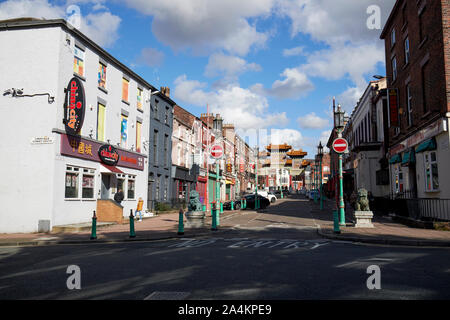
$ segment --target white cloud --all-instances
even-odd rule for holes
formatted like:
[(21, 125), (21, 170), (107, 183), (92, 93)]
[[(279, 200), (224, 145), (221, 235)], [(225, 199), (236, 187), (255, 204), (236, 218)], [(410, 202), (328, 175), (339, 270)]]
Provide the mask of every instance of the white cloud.
[(153, 48), (145, 48), (143, 49), (142, 49), (140, 54), (138, 58), (137, 57), (137, 62), (151, 67), (155, 67), (159, 66), (163, 63), (164, 57), (164, 53)]
[(379, 37), (381, 30), (367, 28), (367, 21), (370, 16), (367, 12), (367, 8), (372, 5), (377, 5), (381, 10), (381, 26), (383, 26), (388, 17), (395, 2), (395, 0), (321, 0), (278, 0), (278, 12), (290, 18), (292, 22), (291, 29), (291, 35), (294, 36), (299, 33), (310, 34), (313, 39), (331, 44), (350, 42), (354, 44), (364, 43), (370, 41)]
[[(90, 38), (101, 46), (110, 47), (118, 38), (118, 29), (121, 21), (120, 17), (112, 14), (108, 11), (99, 11), (103, 1), (83, 1), (83, 3), (91, 2), (96, 13), (92, 12), (85, 15), (80, 10), (80, 30)], [(69, 7), (62, 5), (60, 6), (49, 3), (48, 0), (8, 0), (0, 4), (0, 20), (24, 17), (29, 17), (51, 19), (55, 19), (62, 18), (67, 20), (75, 12), (65, 12)], [(68, 4), (72, 3), (74, 1), (69, 1)]]
[(273, 126), (285, 126), (289, 121), (285, 113), (270, 113), (268, 110), (268, 102), (266, 98), (255, 93), (247, 89), (242, 88), (234, 84), (229, 85), (216, 91), (205, 91), (207, 84), (194, 80), (188, 80), (185, 74), (178, 77), (175, 81), (174, 97), (181, 102), (198, 106), (205, 108), (208, 103), (211, 112), (221, 114), (226, 122), (235, 124), (236, 128), (245, 130), (250, 129), (254, 129), (265, 128)]
[(256, 84), (251, 87), (251, 90), (256, 93), (263, 95), (268, 95), (276, 97), (280, 99), (289, 99), (287, 98), (297, 99), (305, 95), (310, 91), (314, 89), (314, 86), (308, 78), (306, 74), (302, 72), (297, 68), (286, 68), (281, 75), (285, 79), (281, 80), (277, 80), (273, 83), (271, 88), (266, 88), (261, 84)]
[(350, 115), (352, 112), (358, 101), (361, 97), (364, 92), (365, 88), (366, 87), (349, 87), (349, 88), (339, 95), (338, 95), (336, 99), (337, 104), (340, 104), (343, 109)]
[(281, 144), (286, 143), (291, 146), (295, 149), (302, 148), (304, 147), (305, 141), (303, 136), (300, 131), (293, 129), (272, 129), (270, 132), (270, 137), (268, 137), (271, 144)]
[(218, 48), (226, 50), (230, 53), (245, 56), (251, 48), (264, 46), (270, 34), (258, 31), (255, 25), (250, 24), (247, 19), (270, 15), (275, 0), (229, 0), (225, 1), (219, 0), (151, 0), (124, 0), (127, 4), (144, 14), (153, 16), (152, 25), (152, 30), (158, 40), (169, 46), (176, 51), (190, 49), (198, 53), (207, 52)]
[(330, 125), (329, 119), (325, 119), (318, 116), (313, 112), (298, 118), (297, 121), (300, 127), (304, 129), (321, 129), (325, 128)]
[(205, 69), (205, 76), (209, 77), (213, 77), (222, 76), (229, 81), (233, 81), (237, 80), (237, 76), (245, 72), (250, 71), (261, 71), (262, 69), (260, 65), (253, 63), (248, 63), (243, 59), (239, 57), (235, 56), (226, 55), (222, 53), (215, 53), (210, 56), (208, 63)]
[(317, 51), (307, 56), (307, 63), (299, 67), (302, 71), (311, 76), (321, 77), (330, 80), (338, 80), (345, 77), (349, 77), (357, 86), (366, 86), (366, 81), (364, 75), (372, 73), (376, 71), (377, 64), (384, 63), (384, 49), (374, 44), (366, 44), (358, 46), (348, 45), (337, 45), (325, 50)]
[(296, 47), (289, 49), (284, 49), (283, 52), (283, 56), (286, 57), (302, 55), (304, 52), (304, 47), (300, 46), (301, 47)]

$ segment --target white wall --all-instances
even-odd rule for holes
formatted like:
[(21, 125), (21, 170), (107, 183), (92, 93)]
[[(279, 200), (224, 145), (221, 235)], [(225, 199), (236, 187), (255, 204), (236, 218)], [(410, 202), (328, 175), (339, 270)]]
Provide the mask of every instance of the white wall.
[(53, 173), (56, 144), (38, 144), (34, 145), (30, 143), (33, 138), (46, 136), (56, 140), (56, 136), (51, 130), (56, 120), (56, 109), (62, 109), (61, 101), (57, 95), (58, 77), (59, 42), (54, 40), (59, 38), (59, 29), (37, 29), (35, 30), (12, 30), (0, 32), (0, 41), (3, 45), (0, 51), (0, 91), (12, 88), (23, 88), (24, 94), (47, 93), (56, 96), (54, 104), (49, 104), (46, 96), (14, 98), (7, 96), (0, 95), (0, 108), (3, 120), (0, 129), (0, 150), (3, 155), (0, 168), (0, 201), (2, 205), (0, 209), (0, 232), (37, 232), (39, 219), (51, 220), (53, 193)]
[[(55, 97), (55, 103), (49, 104), (46, 96), (14, 98), (0, 95), (0, 106), (4, 120), (0, 129), (0, 149), (2, 153), (0, 191), (0, 233), (25, 232), (37, 232), (39, 219), (51, 220), (51, 226), (89, 221), (96, 206), (96, 200), (100, 186), (100, 163), (60, 155), (60, 134), (52, 131), (55, 129), (64, 130), (63, 120), (64, 90), (73, 75), (73, 58), (74, 38), (72, 37), (69, 45), (66, 41), (66, 32), (59, 27), (0, 31), (0, 43), (5, 44), (0, 51), (0, 90), (15, 88), (24, 89), (24, 94), (47, 93)], [(120, 123), (121, 109), (128, 111), (128, 149), (136, 142), (136, 116), (143, 119), (141, 142), (148, 140), (149, 126), (149, 103), (145, 103), (150, 93), (144, 86), (144, 113), (137, 111), (136, 105), (137, 83), (130, 74), (129, 98), (130, 106), (122, 102), (122, 71), (109, 62), (107, 72), (107, 94), (98, 89), (98, 72), (99, 56), (86, 45), (84, 88), (87, 108), (81, 135), (87, 138), (93, 129), (93, 138), (96, 139), (97, 115), (97, 101), (99, 97), (107, 101), (106, 110), (106, 137), (115, 147), (120, 141)], [(64, 200), (65, 172), (67, 164), (96, 169), (95, 180), (94, 200)], [(136, 200), (124, 200), (124, 215), (128, 217), (130, 208), (135, 210), (139, 196), (143, 198), (146, 205), (147, 194), (148, 158), (144, 159), (144, 171), (125, 168), (121, 168), (125, 173), (136, 175)], [(32, 139), (47, 136), (54, 140), (51, 144), (30, 144)], [(149, 153), (142, 144), (142, 154)]]

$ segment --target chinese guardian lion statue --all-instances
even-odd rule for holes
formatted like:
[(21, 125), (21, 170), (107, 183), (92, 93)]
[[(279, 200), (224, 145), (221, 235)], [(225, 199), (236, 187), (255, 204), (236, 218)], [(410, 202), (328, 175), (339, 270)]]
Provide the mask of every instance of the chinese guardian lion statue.
[(355, 210), (358, 211), (370, 211), (369, 204), (368, 196), (368, 192), (367, 190), (362, 188), (358, 190), (358, 196), (355, 205)]
[(189, 201), (188, 210), (192, 212), (198, 211), (202, 211), (202, 204), (199, 199), (199, 194), (197, 191), (193, 190), (192, 190), (189, 195)]

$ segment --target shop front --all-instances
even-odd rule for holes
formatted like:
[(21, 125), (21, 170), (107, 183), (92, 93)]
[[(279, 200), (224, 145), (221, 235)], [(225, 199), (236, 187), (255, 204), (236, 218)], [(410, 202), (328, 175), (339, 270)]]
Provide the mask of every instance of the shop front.
[[(119, 206), (122, 216), (128, 216), (131, 210), (135, 211), (139, 197), (146, 201), (146, 175), (144, 168), (146, 156), (116, 148), (111, 145), (101, 143), (95, 140), (66, 134), (56, 131), (60, 136), (59, 143), (60, 154), (57, 158), (55, 172), (55, 189), (53, 225), (62, 225), (89, 221), (95, 209), (99, 221), (106, 220), (118, 221), (121, 217), (117, 215), (113, 219), (104, 212), (106, 207), (110, 209), (118, 206), (113, 197), (121, 190), (123, 194), (123, 199)], [(60, 187), (60, 181), (64, 183), (64, 188)]]
[(389, 151), (389, 160), (391, 180), (391, 192), (398, 195), (401, 194), (409, 198), (429, 198), (450, 199), (450, 181), (443, 177), (448, 177), (450, 173), (450, 169), (448, 165), (450, 158), (450, 136), (449, 136), (447, 119), (439, 119), (427, 127), (392, 147)]

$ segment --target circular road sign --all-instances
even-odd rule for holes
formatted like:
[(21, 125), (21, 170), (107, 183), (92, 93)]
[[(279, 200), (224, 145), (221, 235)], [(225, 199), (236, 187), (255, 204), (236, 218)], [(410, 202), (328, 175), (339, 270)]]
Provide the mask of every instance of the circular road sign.
[(221, 159), (223, 155), (223, 147), (220, 145), (218, 144), (216, 144), (211, 147), (211, 152), (210, 152), (212, 157), (216, 159)]
[(332, 146), (333, 150), (337, 153), (343, 153), (347, 150), (348, 146), (348, 143), (346, 139), (342, 138), (338, 138), (334, 140)]

